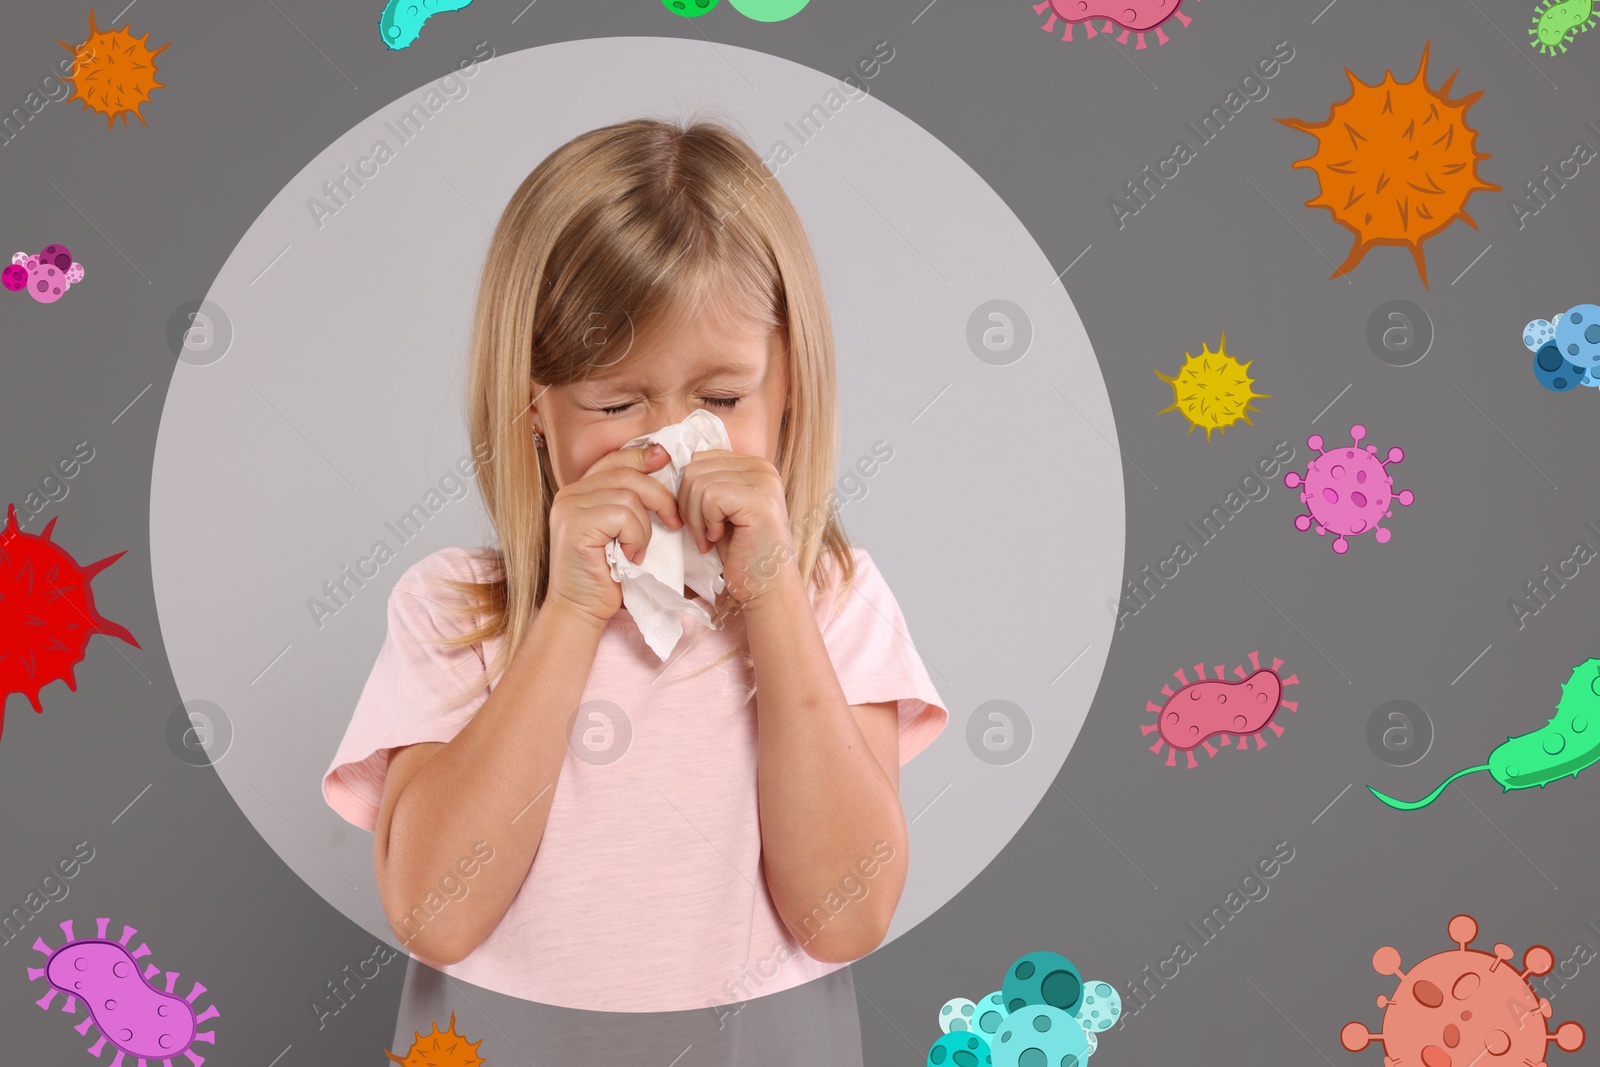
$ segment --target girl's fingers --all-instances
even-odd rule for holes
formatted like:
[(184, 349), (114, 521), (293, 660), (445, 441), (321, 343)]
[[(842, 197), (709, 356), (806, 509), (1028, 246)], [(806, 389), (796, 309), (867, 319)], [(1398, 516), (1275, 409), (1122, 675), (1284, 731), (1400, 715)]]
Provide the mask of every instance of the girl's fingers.
[(579, 502), (581, 507), (594, 512), (594, 526), (606, 542), (616, 537), (625, 555), (633, 562), (638, 563), (648, 545), (651, 529), (649, 514), (637, 496), (627, 489), (601, 487), (584, 494)]
[(665, 485), (646, 474), (631, 468), (609, 470), (604, 477), (597, 479), (597, 484), (622, 488), (635, 494), (647, 509), (658, 514), (668, 528), (681, 529), (684, 521), (679, 513), (677, 498)]

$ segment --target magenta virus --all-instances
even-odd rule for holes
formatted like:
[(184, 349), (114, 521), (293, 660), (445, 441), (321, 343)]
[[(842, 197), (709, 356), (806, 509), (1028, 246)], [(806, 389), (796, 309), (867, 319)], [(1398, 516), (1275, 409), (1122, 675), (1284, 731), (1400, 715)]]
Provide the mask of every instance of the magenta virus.
[(1285, 731), (1273, 718), (1280, 706), (1297, 713), (1299, 703), (1282, 699), (1285, 686), (1299, 684), (1298, 674), (1282, 677), (1283, 660), (1274, 657), (1270, 668), (1261, 667), (1258, 650), (1249, 654), (1251, 672), (1247, 675), (1243, 664), (1236, 665), (1233, 672), (1238, 681), (1227, 681), (1222, 663), (1215, 666), (1215, 678), (1208, 681), (1204, 662), (1193, 666), (1198, 680), (1190, 681), (1182, 668), (1173, 672), (1181, 687), (1174, 692), (1170, 683), (1163, 686), (1164, 703), (1147, 702), (1146, 711), (1156, 714), (1157, 722), (1140, 725), (1143, 735), (1159, 732), (1159, 737), (1149, 748), (1159, 755), (1164, 745), (1168, 747), (1166, 766), (1175, 766), (1177, 753), (1183, 752), (1190, 770), (1198, 766), (1193, 750), (1201, 746), (1211, 758), (1219, 752), (1208, 740), (1221, 733), (1220, 746), (1230, 745), (1230, 735), (1238, 736), (1238, 752), (1248, 751), (1248, 738), (1254, 735), (1257, 750), (1267, 747), (1261, 732), (1270, 727), (1279, 738)]
[(1092, 20), (1102, 20), (1101, 32), (1109, 35), (1119, 26), (1123, 29), (1116, 41), (1127, 44), (1130, 32), (1137, 32), (1136, 49), (1146, 49), (1145, 31), (1154, 30), (1159, 46), (1169, 42), (1160, 26), (1174, 17), (1186, 28), (1193, 20), (1179, 10), (1181, 0), (1044, 0), (1034, 5), (1035, 13), (1050, 12), (1042, 30), (1053, 32), (1058, 18), (1065, 23), (1062, 41), (1073, 41), (1073, 25), (1083, 23), (1086, 39), (1098, 36)]
[(215, 1043), (214, 1031), (198, 1032), (200, 1024), (221, 1014), (213, 1005), (197, 1016), (193, 1004), (206, 988), (196, 982), (187, 997), (176, 996), (177, 972), (166, 972), (164, 992), (148, 982), (161, 969), (149, 963), (141, 978), (136, 961), (152, 952), (145, 943), (131, 951), (126, 947), (137, 930), (124, 925), (119, 942), (106, 939), (110, 919), (98, 918), (98, 938), (75, 938), (72, 920), (59, 924), (68, 941), (55, 951), (40, 937), (32, 947), (47, 957), (44, 968), (27, 968), (30, 980), (45, 980), (50, 987), (36, 1005), (48, 1011), (58, 994), (67, 995), (61, 1011), (74, 1014), (80, 998), (90, 1014), (74, 1029), (87, 1038), (91, 1027), (98, 1027), (102, 1034), (87, 1051), (97, 1058), (109, 1042), (116, 1052), (108, 1067), (124, 1067), (125, 1056), (135, 1057), (138, 1067), (146, 1067), (153, 1062), (172, 1067), (172, 1056), (184, 1055), (196, 1067), (205, 1061), (191, 1047), (196, 1042)]
[(1392, 514), (1388, 509), (1394, 500), (1408, 507), (1416, 499), (1410, 489), (1396, 493), (1385, 465), (1403, 461), (1404, 453), (1400, 447), (1389, 448), (1386, 461), (1376, 458), (1377, 446), (1359, 446), (1367, 430), (1359, 423), (1351, 428), (1354, 446), (1324, 451), (1321, 435), (1310, 435), (1306, 444), (1319, 452), (1304, 475), (1292, 471), (1285, 476), (1284, 484), (1291, 488), (1305, 486), (1299, 497), (1311, 512), (1295, 517), (1294, 526), (1303, 533), (1314, 525), (1319, 536), (1331, 531), (1336, 535), (1332, 544), (1333, 552), (1344, 555), (1349, 549), (1347, 538), (1372, 530), (1378, 543), (1388, 543), (1392, 532), (1377, 525)]

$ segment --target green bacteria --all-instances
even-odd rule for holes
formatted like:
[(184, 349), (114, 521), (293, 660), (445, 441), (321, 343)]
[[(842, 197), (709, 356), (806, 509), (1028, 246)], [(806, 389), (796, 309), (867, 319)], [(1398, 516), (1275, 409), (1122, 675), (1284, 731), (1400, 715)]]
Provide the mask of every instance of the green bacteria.
[(1530, 45), (1546, 55), (1554, 55), (1558, 51), (1564, 53), (1578, 32), (1584, 32), (1595, 23), (1594, 0), (1544, 0), (1532, 17), (1533, 27), (1528, 31), (1531, 38)]
[(380, 17), (380, 36), (386, 46), (393, 50), (399, 50), (410, 46), (417, 38), (424, 24), (435, 14), (460, 10), (470, 5), (473, 0), (389, 0)]
[(810, 0), (729, 0), (733, 7), (746, 17), (756, 21), (771, 22), (785, 21), (795, 16), (809, 4)]
[(1510, 738), (1491, 752), (1487, 763), (1457, 771), (1421, 800), (1407, 802), (1392, 798), (1368, 786), (1370, 792), (1386, 805), (1401, 810), (1415, 810), (1432, 804), (1454, 780), (1468, 774), (1486, 770), (1507, 791), (1547, 785), (1564, 777), (1576, 777), (1578, 773), (1600, 761), (1600, 659), (1592, 658), (1577, 666), (1563, 686), (1555, 715), (1544, 726), (1530, 733)]
[(663, 4), (670, 12), (686, 18), (695, 18), (706, 14), (716, 7), (719, 0), (662, 0)]

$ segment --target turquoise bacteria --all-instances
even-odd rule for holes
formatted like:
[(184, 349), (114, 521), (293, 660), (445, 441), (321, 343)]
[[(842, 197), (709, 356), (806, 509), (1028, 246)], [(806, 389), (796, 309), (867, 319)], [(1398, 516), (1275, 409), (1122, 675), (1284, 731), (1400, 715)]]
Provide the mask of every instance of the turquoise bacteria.
[[(1113, 985), (1102, 981), (1083, 981), (1075, 964), (1060, 953), (1040, 951), (1023, 954), (1007, 970), (1001, 988), (973, 1002), (953, 997), (940, 1010), (940, 1027), (947, 1032), (931, 1047), (927, 1062), (930, 1066), (964, 1062), (954, 1056), (963, 1051), (978, 1058), (970, 1062), (977, 1067), (995, 1067), (1082, 1067), (1096, 1051), (1099, 1035), (1120, 1021), (1123, 1006)], [(964, 1042), (965, 1037), (984, 1041), (982, 1048)], [(971, 1019), (968, 1031), (956, 1028), (966, 1019)]]
[(1545, 786), (1564, 777), (1573, 777), (1600, 761), (1600, 659), (1591, 658), (1575, 667), (1563, 688), (1554, 716), (1536, 731), (1509, 738), (1491, 752), (1487, 763), (1458, 771), (1418, 801), (1399, 801), (1368, 786), (1370, 792), (1386, 805), (1399, 810), (1415, 810), (1432, 804), (1452, 782), (1465, 775), (1487, 770), (1504, 791)]
[(1083, 984), (1076, 966), (1066, 957), (1050, 951), (1037, 951), (1022, 956), (1007, 970), (1002, 989), (1007, 1010), (1010, 1014), (1029, 1004), (1045, 1005), (1072, 1015), (1082, 1000)]
[(930, 1049), (926, 1058), (927, 1067), (992, 1067), (993, 1062), (991, 1048), (988, 1041), (981, 1035), (964, 1031), (953, 1031), (940, 1037)]
[(400, 50), (408, 47), (417, 40), (421, 30), (431, 17), (437, 14), (460, 10), (470, 5), (473, 0), (388, 0), (380, 17), (380, 35), (384, 45), (393, 50)]

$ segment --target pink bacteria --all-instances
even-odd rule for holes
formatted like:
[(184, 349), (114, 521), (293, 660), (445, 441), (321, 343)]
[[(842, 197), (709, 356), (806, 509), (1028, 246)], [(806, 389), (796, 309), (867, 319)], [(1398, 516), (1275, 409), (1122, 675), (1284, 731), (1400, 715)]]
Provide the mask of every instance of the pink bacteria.
[(1388, 543), (1392, 532), (1377, 525), (1393, 513), (1388, 510), (1394, 500), (1407, 507), (1416, 499), (1409, 489), (1395, 494), (1386, 464), (1402, 462), (1405, 453), (1398, 447), (1389, 448), (1386, 460), (1376, 459), (1377, 446), (1359, 446), (1367, 430), (1359, 423), (1351, 428), (1354, 446), (1322, 452), (1323, 440), (1319, 434), (1308, 437), (1308, 446), (1319, 452), (1304, 475), (1292, 471), (1285, 476), (1285, 485), (1291, 488), (1305, 485), (1300, 497), (1311, 513), (1295, 517), (1294, 526), (1303, 533), (1314, 524), (1319, 535), (1334, 531), (1333, 552), (1342, 555), (1349, 550), (1346, 538), (1372, 530), (1377, 543)]
[(1052, 33), (1059, 17), (1065, 24), (1062, 40), (1071, 42), (1073, 25), (1083, 23), (1086, 39), (1097, 36), (1092, 20), (1102, 20), (1102, 32), (1109, 34), (1118, 26), (1123, 27), (1117, 42), (1127, 44), (1130, 31), (1138, 32), (1136, 49), (1146, 49), (1144, 31), (1154, 30), (1160, 46), (1166, 44), (1169, 39), (1159, 26), (1174, 18), (1187, 27), (1193, 20), (1179, 10), (1182, 0), (1044, 0), (1034, 5), (1035, 13), (1044, 14), (1048, 8), (1050, 14), (1042, 29)]
[(1223, 665), (1216, 665), (1214, 679), (1207, 679), (1205, 663), (1195, 664), (1196, 681), (1191, 682), (1182, 668), (1173, 673), (1181, 685), (1175, 692), (1169, 683), (1161, 690), (1166, 700), (1160, 705), (1148, 701), (1146, 711), (1156, 714), (1156, 722), (1140, 725), (1142, 734), (1160, 733), (1150, 750), (1159, 754), (1164, 744), (1168, 747), (1166, 766), (1175, 766), (1177, 752), (1185, 752), (1188, 769), (1198, 766), (1192, 750), (1201, 746), (1211, 758), (1219, 752), (1208, 740), (1221, 734), (1220, 746), (1229, 746), (1232, 736), (1238, 736), (1238, 751), (1248, 751), (1247, 738), (1254, 735), (1257, 750), (1267, 747), (1261, 732), (1270, 727), (1280, 737), (1285, 730), (1272, 720), (1280, 706), (1297, 713), (1299, 703), (1283, 700), (1284, 687), (1299, 683), (1298, 674), (1282, 677), (1283, 660), (1274, 658), (1270, 669), (1261, 667), (1258, 650), (1248, 654), (1252, 670), (1247, 674), (1242, 664), (1233, 668), (1237, 681), (1227, 681)]
[(42, 262), (52, 265), (64, 272), (72, 265), (73, 260), (66, 246), (58, 244), (50, 244), (40, 251), (39, 257)]
[(166, 972), (164, 992), (148, 981), (161, 971), (151, 963), (140, 976), (137, 961), (151, 952), (145, 943), (131, 951), (126, 947), (136, 930), (125, 925), (119, 941), (107, 940), (109, 919), (97, 919), (98, 938), (75, 938), (72, 920), (60, 924), (68, 942), (55, 951), (40, 937), (32, 947), (46, 956), (45, 968), (28, 968), (29, 980), (46, 980), (51, 987), (36, 1004), (47, 1011), (59, 993), (67, 996), (61, 1011), (73, 1014), (80, 999), (90, 1015), (75, 1028), (80, 1035), (87, 1036), (91, 1027), (98, 1027), (102, 1035), (87, 1051), (97, 1058), (109, 1042), (116, 1052), (108, 1067), (123, 1067), (125, 1055), (134, 1057), (139, 1067), (155, 1062), (172, 1067), (172, 1058), (182, 1054), (196, 1067), (205, 1061), (191, 1048), (196, 1041), (215, 1043), (214, 1031), (200, 1032), (198, 1025), (221, 1014), (211, 1005), (197, 1017), (193, 1005), (206, 988), (196, 982), (187, 997), (176, 996), (177, 972)]
[(28, 277), (28, 271), (20, 265), (12, 264), (0, 271), (0, 282), (6, 290), (14, 292), (21, 291), (27, 283)]

